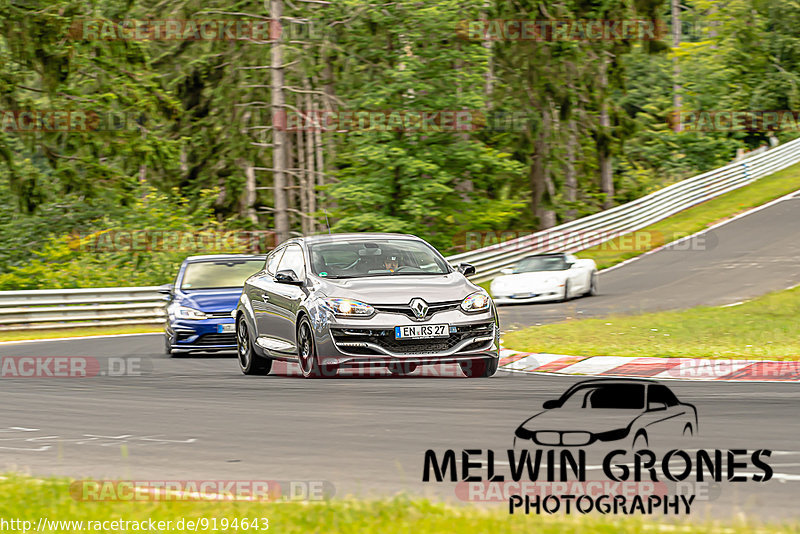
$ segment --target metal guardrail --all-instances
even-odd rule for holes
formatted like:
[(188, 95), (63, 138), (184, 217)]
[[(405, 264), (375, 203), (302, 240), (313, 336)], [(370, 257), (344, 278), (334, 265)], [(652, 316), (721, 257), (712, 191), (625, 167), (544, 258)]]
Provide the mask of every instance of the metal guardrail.
[(130, 325), (163, 324), (165, 319), (165, 303), (164, 296), (158, 292), (159, 286), (145, 287), (100, 288), (82, 289), (57, 289), (21, 291), (0, 291), (0, 331), (72, 328), (76, 327)]
[(762, 177), (776, 172), (800, 161), (800, 139), (796, 139), (768, 151), (676, 183), (636, 200), (583, 218), (522, 237), (448, 257), (448, 261), (453, 264), (465, 262), (475, 266), (477, 274), (470, 279), (478, 283), (489, 280), (499, 273), (501, 269), (511, 266), (524, 257), (536, 253), (565, 251), (574, 252), (586, 249), (619, 236), (639, 230), (688, 208), (748, 184)]
[[(576, 252), (643, 228), (692, 206), (743, 186), (759, 178), (780, 170), (800, 161), (800, 138), (765, 152), (674, 184), (629, 203), (533, 234), (476, 250), (448, 257), (451, 264), (465, 262), (473, 264), (477, 271), (472, 280), (479, 283), (490, 279), (502, 269), (533, 253), (560, 251)], [(160, 286), (138, 287), (16, 291), (0, 291), (0, 331), (68, 328), (92, 326), (162, 324), (165, 319), (164, 296), (158, 292)]]

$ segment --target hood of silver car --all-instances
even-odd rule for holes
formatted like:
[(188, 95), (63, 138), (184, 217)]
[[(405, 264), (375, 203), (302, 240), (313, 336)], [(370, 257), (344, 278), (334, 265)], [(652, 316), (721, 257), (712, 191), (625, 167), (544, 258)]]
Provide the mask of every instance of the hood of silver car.
[(460, 273), (454, 272), (446, 275), (403, 275), (405, 274), (336, 280), (324, 280), (322, 290), (325, 295), (329, 297), (355, 299), (372, 305), (393, 304), (408, 304), (412, 298), (421, 298), (430, 303), (460, 300), (479, 290)]

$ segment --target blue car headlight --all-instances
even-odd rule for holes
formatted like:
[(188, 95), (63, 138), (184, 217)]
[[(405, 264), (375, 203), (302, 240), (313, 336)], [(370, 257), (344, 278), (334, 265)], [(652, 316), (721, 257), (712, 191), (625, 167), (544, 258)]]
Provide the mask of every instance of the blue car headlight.
[(371, 305), (355, 300), (340, 298), (326, 298), (322, 300), (323, 307), (337, 316), (342, 317), (369, 317), (374, 313), (374, 309)]
[(480, 291), (473, 293), (465, 298), (460, 305), (462, 310), (468, 313), (474, 313), (488, 310), (491, 304), (491, 300), (488, 294), (483, 291)]
[(209, 317), (203, 312), (199, 310), (184, 306), (174, 305), (170, 306), (169, 313), (179, 319), (198, 320), (203, 320)]

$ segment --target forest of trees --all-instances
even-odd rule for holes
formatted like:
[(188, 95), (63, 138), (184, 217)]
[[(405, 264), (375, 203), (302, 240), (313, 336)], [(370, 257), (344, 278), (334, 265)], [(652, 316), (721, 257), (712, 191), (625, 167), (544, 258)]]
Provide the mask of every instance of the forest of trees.
[[(179, 256), (126, 252), (88, 255), (71, 244), (73, 238), (117, 228), (171, 230), (230, 229), (273, 229), (279, 238), (331, 230), (408, 232), (423, 236), (446, 254), (464, 250), (458, 236), (469, 230), (531, 230), (545, 228), (628, 201), (673, 182), (732, 161), (737, 151), (795, 137), (795, 131), (683, 131), (672, 118), (682, 110), (797, 110), (800, 99), (800, 9), (790, 0), (552, 0), (438, 0), (382, 2), (351, 0), (0, 0), (0, 96), (4, 113), (0, 139), (0, 289), (158, 283), (173, 270)], [(472, 128), (462, 130), (282, 128), (287, 117), (360, 110), (405, 113), (470, 111)], [(592, 38), (504, 39), (487, 21), (657, 21), (661, 31), (656, 39)], [(266, 24), (270, 31), (245, 38), (119, 38), (124, 21), (181, 21), (246, 21), (250, 28)], [(71, 111), (92, 117), (94, 127), (27, 131), (20, 127), (19, 112)]]

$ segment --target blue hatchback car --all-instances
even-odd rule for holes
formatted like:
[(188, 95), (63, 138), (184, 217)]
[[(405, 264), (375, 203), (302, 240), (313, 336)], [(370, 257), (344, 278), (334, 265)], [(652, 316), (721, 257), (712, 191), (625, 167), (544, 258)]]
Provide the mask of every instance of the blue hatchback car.
[(216, 255), (192, 256), (183, 261), (173, 286), (164, 286), (161, 292), (168, 295), (167, 313), (168, 317), (165, 327), (165, 352), (171, 355), (193, 351), (224, 351), (236, 349), (235, 327), (231, 312), (236, 308), (246, 279), (264, 267), (265, 255), (224, 254)]

